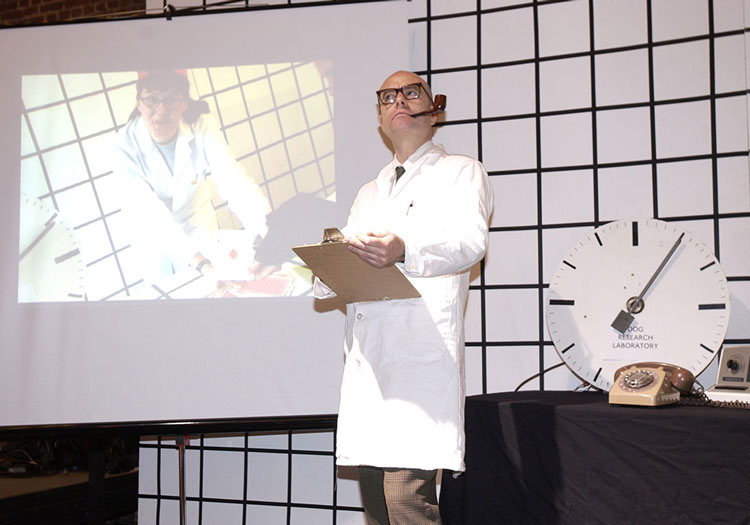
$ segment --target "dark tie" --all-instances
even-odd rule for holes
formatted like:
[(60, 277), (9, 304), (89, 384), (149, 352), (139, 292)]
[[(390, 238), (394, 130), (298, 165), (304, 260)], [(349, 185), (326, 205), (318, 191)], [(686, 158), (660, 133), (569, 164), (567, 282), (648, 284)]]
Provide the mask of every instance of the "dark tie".
[(395, 173), (396, 177), (395, 181), (397, 182), (404, 173), (405, 172), (405, 168), (402, 166), (397, 166), (395, 169)]

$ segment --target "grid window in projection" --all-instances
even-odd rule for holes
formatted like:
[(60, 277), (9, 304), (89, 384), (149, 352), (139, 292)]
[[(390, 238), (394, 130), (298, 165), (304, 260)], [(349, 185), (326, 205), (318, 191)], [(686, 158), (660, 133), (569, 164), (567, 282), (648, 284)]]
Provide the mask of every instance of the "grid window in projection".
[[(23, 115), (22, 122), (21, 192), (25, 199), (51, 209), (73, 230), (86, 266), (86, 291), (66, 300), (106, 300), (131, 298), (190, 297), (200, 293), (195, 284), (197, 272), (189, 270), (176, 277), (170, 276), (149, 287), (133, 251), (134, 230), (123, 213), (121, 168), (113, 162), (114, 145), (136, 106), (136, 84), (139, 72), (44, 75), (27, 75), (22, 78)], [(333, 100), (328, 72), (330, 63), (323, 61), (189, 69), (185, 71), (190, 85), (190, 98), (206, 101), (209, 108), (207, 120), (216, 124), (233, 157), (246, 177), (258, 186), (270, 212), (299, 193), (311, 193), (323, 198), (331, 197), (335, 192), (333, 124)], [(218, 226), (221, 230), (235, 230), (244, 227), (208, 183)], [(46, 300), (25, 292), (19, 283), (19, 301)]]

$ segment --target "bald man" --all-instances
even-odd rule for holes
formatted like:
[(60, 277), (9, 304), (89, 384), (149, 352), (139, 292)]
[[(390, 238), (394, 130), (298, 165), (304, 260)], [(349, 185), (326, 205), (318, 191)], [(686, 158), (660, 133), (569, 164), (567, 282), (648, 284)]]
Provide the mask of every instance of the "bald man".
[[(464, 311), (468, 295), (470, 269), (484, 257), (487, 247), (489, 219), (494, 204), (486, 171), (478, 161), (462, 155), (450, 155), (431, 141), (437, 115), (418, 115), (432, 109), (432, 92), (422, 77), (400, 70), (387, 78), (377, 93), (379, 126), (393, 145), (394, 159), (358, 191), (343, 232), (352, 252), (376, 267), (396, 265), (420, 293), (421, 298), (347, 304), (345, 363), (341, 392), (336, 449), (337, 464), (358, 466), (367, 524), (440, 524), (436, 490), (437, 469), (464, 470)], [(318, 298), (334, 295), (324, 284), (316, 279), (315, 291)]]

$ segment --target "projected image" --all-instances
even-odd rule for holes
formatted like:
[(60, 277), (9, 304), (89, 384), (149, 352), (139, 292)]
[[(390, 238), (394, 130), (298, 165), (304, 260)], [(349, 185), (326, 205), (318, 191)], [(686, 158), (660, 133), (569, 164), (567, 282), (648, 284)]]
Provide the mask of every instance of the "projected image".
[(295, 223), (306, 222), (305, 217), (325, 217), (335, 199), (332, 63), (325, 61), (246, 66), (82, 74), (22, 76), (23, 100), (18, 302), (179, 298), (297, 296), (310, 293), (311, 277), (289, 248), (295, 243)]

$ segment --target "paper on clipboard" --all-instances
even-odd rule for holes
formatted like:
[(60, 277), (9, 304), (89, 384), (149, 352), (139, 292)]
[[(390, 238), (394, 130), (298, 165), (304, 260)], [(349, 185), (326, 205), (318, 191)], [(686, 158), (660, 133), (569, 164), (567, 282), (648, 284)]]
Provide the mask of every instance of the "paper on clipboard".
[(396, 266), (381, 268), (374, 267), (361, 259), (349, 250), (347, 243), (342, 240), (343, 236), (334, 229), (327, 229), (324, 241), (316, 244), (296, 246), (292, 248), (311, 270), (319, 278), (340, 297), (347, 303), (421, 297), (419, 293)]

